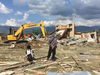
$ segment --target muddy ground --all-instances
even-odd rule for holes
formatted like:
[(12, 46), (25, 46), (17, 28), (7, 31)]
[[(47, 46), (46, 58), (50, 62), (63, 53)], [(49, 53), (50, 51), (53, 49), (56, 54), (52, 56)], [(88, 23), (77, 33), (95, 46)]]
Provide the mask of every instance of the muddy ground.
[[(59, 58), (69, 57), (73, 56), (76, 59), (80, 59), (78, 60), (77, 61), (84, 70), (82, 71), (88, 71), (93, 75), (93, 70), (97, 70), (86, 66), (88, 63), (88, 65), (93, 66), (99, 69), (100, 69), (100, 58), (99, 60), (100, 54), (100, 44), (95, 43), (91, 43), (85, 42), (87, 43), (78, 43), (74, 45), (66, 46), (62, 44), (58, 43), (56, 51), (56, 58), (60, 59)], [(29, 44), (32, 46), (32, 50), (33, 50), (35, 54), (35, 58), (43, 56), (46, 56), (48, 54), (48, 50), (49, 46), (48, 46), (47, 42), (36, 41), (32, 41), (31, 43), (23, 43), (15, 44), (15, 48), (9, 48), (12, 46), (9, 44), (0, 44), (0, 62), (12, 62), (10, 61), (18, 62), (27, 61), (26, 56), (25, 58), (25, 54), (26, 46)], [(60, 69), (60, 66), (58, 65), (52, 67), (56, 67), (58, 66), (59, 68), (47, 70), (41, 69), (37, 71), (44, 71), (44, 72), (48, 71), (62, 73), (63, 69)], [(81, 71), (81, 69), (77, 67), (74, 67), (73, 71)], [(69, 60), (69, 62), (74, 62), (76, 61), (73, 60)], [(87, 53), (85, 55), (81, 54), (83, 53)], [(43, 60), (47, 59), (45, 58), (43, 59), (41, 59)], [(65, 62), (68, 62), (68, 61), (65, 60)], [(37, 60), (40, 62), (41, 60)], [(85, 63), (86, 65), (84, 65)], [(83, 59), (85, 60), (82, 60)]]

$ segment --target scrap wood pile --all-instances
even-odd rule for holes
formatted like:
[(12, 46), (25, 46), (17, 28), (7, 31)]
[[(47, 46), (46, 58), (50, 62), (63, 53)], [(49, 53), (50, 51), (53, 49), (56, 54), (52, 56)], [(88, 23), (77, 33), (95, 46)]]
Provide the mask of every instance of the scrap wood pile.
[(13, 48), (18, 49), (26, 49), (27, 45), (30, 45), (32, 49), (37, 48), (41, 48), (41, 47), (45, 42), (44, 41), (34, 40), (29, 43), (23, 43), (15, 44), (15, 47)]
[[(29, 65), (28, 62), (26, 62), (16, 63), (9, 66), (1, 69), (0, 67), (1, 74), (2, 73), (6, 73), (4, 72), (8, 73), (11, 72), (12, 74), (10, 75), (14, 75), (23, 74), (23, 73), (27, 75), (32, 75), (34, 72), (34, 75), (46, 75), (47, 72), (57, 73), (61, 74), (65, 74), (66, 73), (66, 75), (67, 75), (67, 73), (73, 73), (77, 71), (78, 72), (82, 72), (82, 73), (84, 72), (89, 73), (85, 75), (89, 75), (97, 75), (93, 73), (97, 73), (100, 74), (99, 72), (93, 70), (98, 70), (98, 71), (100, 70), (95, 67), (91, 66), (88, 65), (91, 63), (84, 62), (84, 64), (79, 62), (85, 59), (79, 58), (69, 57), (69, 58), (67, 57), (59, 59), (56, 59), (56, 61), (47, 61), (43, 60), (40, 62), (36, 61), (45, 57), (40, 57), (42, 58), (35, 58), (38, 60), (33, 61), (34, 63)], [(82, 74), (84, 75), (86, 74)], [(7, 71), (8, 70), (10, 71)], [(89, 72), (86, 72), (87, 71)]]
[[(10, 70), (15, 68), (19, 68), (19, 66), (23, 65), (21, 66), (25, 66), (23, 67), (21, 67), (22, 68), (20, 71), (23, 71), (23, 69), (25, 70), (26, 73), (31, 73), (29, 72), (34, 73), (38, 73), (36, 74), (42, 73), (44, 75), (46, 74), (46, 71), (56, 72), (61, 73), (69, 73), (73, 71), (73, 67), (75, 66), (75, 62), (67, 62), (65, 61), (69, 58), (61, 58), (63, 59), (58, 59), (58, 60), (53, 62), (51, 61), (46, 61), (42, 62), (44, 61), (39, 62), (35, 62), (35, 64), (31, 64), (30, 67), (26, 68), (28, 67), (25, 67), (27, 65), (29, 64), (27, 62), (22, 64), (20, 63), (18, 66), (18, 62), (17, 65), (15, 64), (9, 66), (4, 68), (0, 69), (1, 73), (3, 71)], [(13, 73), (15, 73), (14, 70)], [(18, 72), (19, 72), (19, 71), (18, 71)]]
[[(99, 59), (99, 58), (96, 57), (96, 58), (88, 58), (88, 60), (85, 58), (83, 57), (82, 59), (81, 57), (75, 58), (72, 56), (68, 58), (57, 59), (56, 61), (52, 62), (50, 61), (44, 62), (40, 64), (36, 64), (34, 67), (26, 69), (27, 72), (35, 73), (39, 73), (38, 72), (42, 75), (47, 75), (45, 74), (49, 71), (50, 72), (57, 73), (62, 74), (66, 73), (66, 74), (67, 75), (67, 73), (71, 73), (79, 72), (82, 73), (80, 72), (84, 73), (81, 75), (100, 75), (100, 74), (99, 70), (100, 72), (99, 66), (97, 69), (97, 65), (91, 65), (95, 63), (90, 61), (91, 60), (93, 60), (94, 59), (95, 61)], [(54, 74), (56, 75), (58, 74)], [(88, 61), (89, 60), (89, 63)], [(86, 73), (88, 74), (85, 74)]]

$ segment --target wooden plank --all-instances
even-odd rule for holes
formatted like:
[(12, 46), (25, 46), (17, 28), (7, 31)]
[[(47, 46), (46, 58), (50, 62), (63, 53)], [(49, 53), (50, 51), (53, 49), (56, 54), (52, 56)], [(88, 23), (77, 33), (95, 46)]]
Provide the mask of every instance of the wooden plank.
[(39, 75), (42, 74), (40, 75), (45, 75), (45, 73), (40, 71), (33, 70), (29, 69), (26, 69), (26, 71), (36, 73), (38, 74), (39, 72)]
[(5, 64), (0, 64), (0, 66), (11, 66), (24, 63), (24, 62), (28, 62), (26, 61), (17, 63), (10, 64), (6, 64), (9, 62), (5, 62)]
[(71, 56), (72, 58), (76, 63), (83, 72), (83, 69), (75, 59), (73, 56)]
[(40, 69), (46, 67), (50, 66), (51, 65), (57, 65), (59, 63), (56, 62), (52, 62), (54, 63), (45, 64), (37, 67), (29, 68), (32, 70)]
[(1, 72), (7, 70), (17, 68), (21, 66), (25, 66), (29, 65), (29, 62), (22, 64), (14, 66), (15, 65), (8, 67), (4, 68), (0, 68), (0, 70)]
[(78, 66), (79, 66), (79, 64), (75, 59), (73, 56), (71, 56), (74, 61), (75, 61)]
[(62, 69), (66, 71), (67, 72), (68, 72), (68, 69), (67, 71), (66, 70), (58, 61), (58, 63), (62, 68)]
[(67, 28), (66, 28), (62, 35), (57, 38), (59, 40), (68, 32)]
[(72, 66), (70, 70), (70, 73), (73, 72), (74, 67)]
[(57, 29), (53, 31), (46, 36), (48, 36), (54, 33), (55, 32), (60, 30), (61, 29)]

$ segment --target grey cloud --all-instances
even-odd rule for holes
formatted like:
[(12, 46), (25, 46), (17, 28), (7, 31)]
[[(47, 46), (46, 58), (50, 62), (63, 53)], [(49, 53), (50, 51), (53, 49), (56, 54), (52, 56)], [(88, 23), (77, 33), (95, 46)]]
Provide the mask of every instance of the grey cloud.
[(99, 5), (100, 1), (100, 0), (70, 0), (72, 4), (72, 6), (76, 11), (77, 15), (80, 15), (82, 18), (87, 19), (98, 19), (100, 15), (100, 5), (99, 7), (100, 3)]
[(73, 14), (73, 10), (71, 9), (67, 9), (69, 8), (65, 5), (67, 4), (64, 4), (64, 0), (51, 0), (49, 10), (50, 8), (50, 14), (53, 15), (58, 15), (65, 16), (69, 16)]
[(76, 17), (72, 15), (73, 16), (67, 16), (69, 17), (64, 16), (66, 17), (60, 16), (56, 16), (56, 20), (68, 20), (66, 19), (72, 20)]
[(41, 0), (13, 0), (13, 4), (16, 5), (22, 6), (32, 4), (36, 5), (41, 4)]
[(94, 14), (96, 15), (90, 14), (92, 15), (84, 14), (86, 15), (82, 16), (83, 18), (88, 20), (93, 19), (100, 19), (100, 14)]

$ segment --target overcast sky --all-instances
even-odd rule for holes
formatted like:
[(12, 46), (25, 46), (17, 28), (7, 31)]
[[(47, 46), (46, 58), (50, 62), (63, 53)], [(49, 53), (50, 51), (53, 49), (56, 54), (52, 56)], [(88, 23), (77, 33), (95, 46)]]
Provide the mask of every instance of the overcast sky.
[(45, 26), (56, 25), (68, 25), (70, 23), (75, 23), (76, 26), (93, 26), (100, 25), (100, 0), (0, 0), (0, 25), (5, 26), (3, 25), (10, 26), (21, 26), (19, 25), (23, 24), (36, 21), (43, 20)]

